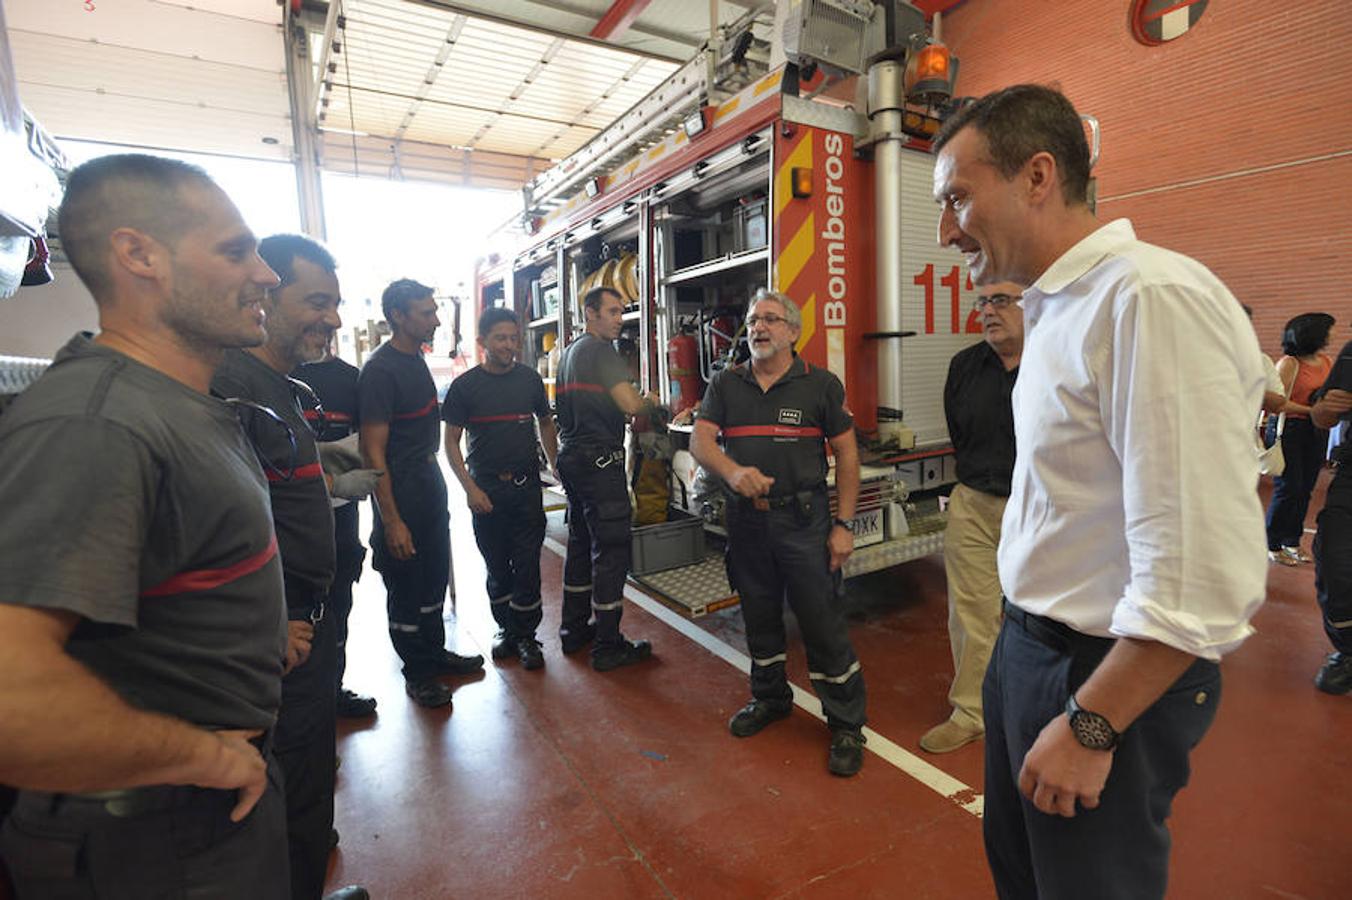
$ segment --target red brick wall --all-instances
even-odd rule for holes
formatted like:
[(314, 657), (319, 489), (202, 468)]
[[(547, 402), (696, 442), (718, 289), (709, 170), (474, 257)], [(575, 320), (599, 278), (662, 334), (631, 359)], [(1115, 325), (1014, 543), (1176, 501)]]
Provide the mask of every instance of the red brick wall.
[(1098, 116), (1103, 132), (1102, 156), (1096, 168), (1100, 220), (1129, 217), (1143, 239), (1187, 254), (1209, 266), (1255, 314), (1254, 319), (1264, 350), (1278, 352), (1282, 323), (1297, 313), (1324, 309), (1340, 321), (1334, 341), (1345, 339), (1352, 314), (1352, 56), (1352, 15), (1347, 0), (1306, 0), (1278, 5), (1268, 0), (1214, 0), (1193, 31), (1163, 46), (1150, 48), (1134, 41), (1127, 20), (1131, 0), (1058, 0), (1050, 2), (967, 1), (944, 17), (943, 36), (961, 59), (959, 93), (976, 96), (1018, 82), (1056, 83), (1080, 111)]

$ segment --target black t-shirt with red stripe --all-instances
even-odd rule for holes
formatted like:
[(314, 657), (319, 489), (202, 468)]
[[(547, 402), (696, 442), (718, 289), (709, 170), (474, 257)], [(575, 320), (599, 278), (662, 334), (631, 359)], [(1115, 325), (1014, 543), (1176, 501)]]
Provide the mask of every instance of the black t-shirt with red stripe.
[[(358, 369), (341, 358), (333, 357), (322, 362), (302, 364), (292, 372), (292, 376), (304, 382), (314, 391), (324, 408), (324, 422), (318, 439), (323, 442), (337, 441), (347, 437), (356, 430), (358, 405), (357, 392)], [(307, 421), (318, 422), (318, 414), (302, 400), (303, 412)]]
[(611, 343), (586, 333), (568, 345), (561, 357), (555, 388), (561, 443), (565, 449), (571, 445), (588, 450), (619, 449), (623, 447), (624, 415), (610, 394), (611, 388), (629, 378), (628, 368)]
[(282, 574), (264, 477), (232, 407), (78, 334), (58, 353), (54, 365), (0, 416), (0, 603), (71, 612), (81, 617), (65, 650), (132, 704), (208, 727), (260, 729), (272, 726), (279, 702), (285, 627)]
[(790, 369), (766, 391), (762, 391), (749, 364), (718, 372), (706, 391), (700, 411), (700, 419), (719, 425), (725, 452), (740, 465), (753, 466), (776, 480), (769, 493), (774, 498), (824, 487), (828, 469), (824, 442), (853, 428), (853, 417), (845, 406), (843, 385), (831, 371), (809, 365), (796, 355)]
[[(288, 378), (244, 350), (228, 350), (212, 382), (212, 391), (219, 396), (245, 398), (261, 404), (275, 411), (291, 429), (290, 433), (269, 417), (252, 410), (241, 411), (241, 419), (252, 444), (264, 461), (264, 473), (269, 483), (272, 511), (289, 599), (308, 610), (313, 604), (309, 594), (328, 591), (335, 571), (335, 545), (333, 516), (313, 434), (302, 416), (300, 402)], [(294, 435), (294, 463), (290, 436)]]
[(440, 443), (440, 423), (435, 383), (423, 356), (404, 353), (387, 342), (374, 351), (361, 370), (358, 381), (358, 418), (363, 423), (389, 423), (389, 435), (386, 450), (386, 460), (392, 478), (397, 480), (404, 474), (427, 465), (429, 460), (434, 462)]
[(446, 423), (464, 428), (468, 434), (468, 452), (465, 462), (474, 478), (492, 478), (505, 471), (516, 475), (533, 474), (538, 471), (538, 444), (535, 426), (535, 416), (549, 416), (550, 410), (543, 382), (539, 373), (518, 363), (505, 373), (493, 373), (479, 365), (451, 381), (440, 415)]

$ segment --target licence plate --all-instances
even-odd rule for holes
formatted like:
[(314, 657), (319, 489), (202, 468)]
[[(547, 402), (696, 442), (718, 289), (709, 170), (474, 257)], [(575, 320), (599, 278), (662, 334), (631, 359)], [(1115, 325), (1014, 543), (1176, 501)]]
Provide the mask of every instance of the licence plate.
[(856, 515), (852, 521), (854, 536), (854, 544), (856, 548), (882, 542), (884, 538), (883, 519), (883, 510), (880, 508)]

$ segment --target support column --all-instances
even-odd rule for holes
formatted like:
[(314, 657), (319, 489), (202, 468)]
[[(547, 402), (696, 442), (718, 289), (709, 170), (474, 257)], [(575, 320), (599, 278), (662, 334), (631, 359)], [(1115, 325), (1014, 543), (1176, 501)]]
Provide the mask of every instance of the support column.
[[(326, 236), (319, 158), (321, 143), (316, 123), (313, 93), (314, 75), (312, 69), (306, 28), (299, 16), (293, 15), (288, 6), (284, 26), (287, 65), (286, 72), (293, 136), (293, 164), (296, 174), (302, 232), (322, 241)], [(339, 0), (330, 0), (335, 5)]]

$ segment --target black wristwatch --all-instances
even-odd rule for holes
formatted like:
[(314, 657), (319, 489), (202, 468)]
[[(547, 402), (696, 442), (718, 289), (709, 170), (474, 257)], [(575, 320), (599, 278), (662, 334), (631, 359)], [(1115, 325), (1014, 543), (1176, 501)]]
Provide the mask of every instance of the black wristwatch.
[(853, 522), (842, 519), (842, 518), (837, 517), (833, 519), (833, 525), (841, 527), (853, 534), (854, 530)]
[(1072, 732), (1079, 743), (1088, 750), (1110, 751), (1116, 747), (1121, 737), (1104, 716), (1081, 708), (1073, 693), (1068, 698), (1065, 709)]

